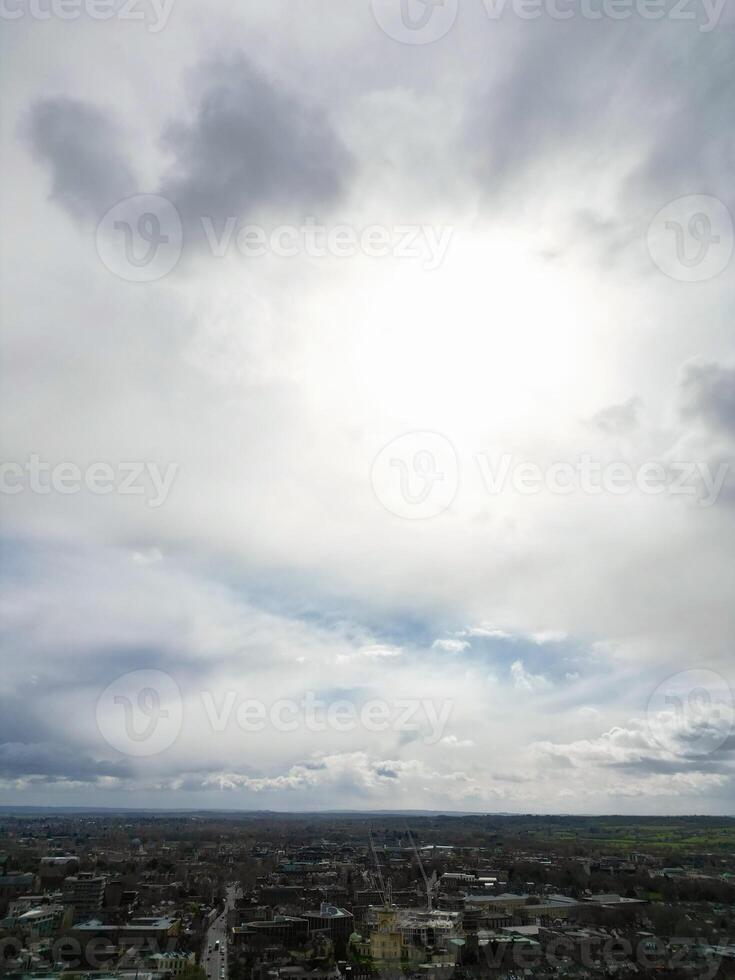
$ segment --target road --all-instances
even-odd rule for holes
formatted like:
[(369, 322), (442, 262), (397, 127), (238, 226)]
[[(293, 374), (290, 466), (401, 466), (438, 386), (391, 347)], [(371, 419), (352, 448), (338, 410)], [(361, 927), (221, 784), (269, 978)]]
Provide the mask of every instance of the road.
[(238, 890), (236, 886), (227, 886), (224, 911), (213, 921), (207, 933), (202, 956), (202, 965), (206, 972), (208, 980), (227, 980), (227, 911), (234, 906)]

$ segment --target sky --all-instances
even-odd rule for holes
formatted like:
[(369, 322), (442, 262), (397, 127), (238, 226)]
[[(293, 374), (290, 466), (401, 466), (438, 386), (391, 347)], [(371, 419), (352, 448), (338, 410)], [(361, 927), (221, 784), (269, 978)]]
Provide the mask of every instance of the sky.
[(2, 189), (2, 657), (0, 677), (0, 803), (281, 810), (384, 809), (543, 813), (734, 813), (735, 385), (733, 216), (735, 212), (735, 3), (731, 0), (251, 0), (3, 0), (1, 141), (7, 176)]

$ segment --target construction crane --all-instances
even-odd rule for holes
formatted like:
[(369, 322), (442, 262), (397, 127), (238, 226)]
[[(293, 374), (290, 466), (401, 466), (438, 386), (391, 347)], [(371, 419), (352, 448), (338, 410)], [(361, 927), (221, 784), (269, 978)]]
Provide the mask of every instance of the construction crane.
[(433, 908), (433, 900), (439, 889), (439, 881), (434, 869), (430, 880), (427, 876), (418, 849), (409, 829), (407, 827), (407, 833), (417, 859), (426, 890), (428, 911), (431, 912)]
[(384, 881), (377, 852), (371, 831), (369, 831), (369, 837), (371, 852), (375, 863), (379, 886), (378, 891), (385, 907), (388, 908), (392, 903), (392, 882), (389, 877), (387, 884)]

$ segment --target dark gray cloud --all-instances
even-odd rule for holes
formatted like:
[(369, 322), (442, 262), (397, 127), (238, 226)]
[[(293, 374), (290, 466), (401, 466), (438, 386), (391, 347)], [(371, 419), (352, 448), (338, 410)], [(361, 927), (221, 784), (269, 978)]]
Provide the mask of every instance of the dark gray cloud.
[(79, 100), (60, 97), (39, 100), (32, 106), (27, 121), (27, 133), (35, 157), (49, 168), (52, 179), (51, 197), (76, 219), (89, 219), (97, 221), (113, 204), (137, 191), (134, 174), (122, 150), (120, 134), (112, 121), (101, 109)]
[(724, 474), (721, 478), (722, 485), (717, 500), (723, 504), (732, 505), (735, 501), (735, 366), (727, 366), (712, 362), (694, 362), (686, 365), (682, 371), (678, 394), (678, 407), (681, 416), (686, 425), (686, 433), (677, 447), (678, 454), (686, 453), (705, 460), (711, 472)]
[(82, 753), (77, 752), (70, 746), (57, 743), (45, 742), (26, 743), (22, 742), (6, 742), (0, 744), (0, 778), (21, 779), (31, 777), (41, 777), (48, 781), (69, 780), (95, 783), (100, 777), (109, 776), (123, 778), (129, 777), (132, 773), (129, 765), (125, 762), (97, 761)]
[(664, 199), (695, 193), (714, 194), (730, 207), (734, 201), (731, 175), (735, 167), (735, 74), (732, 70), (733, 34), (720, 28), (714, 32), (684, 31), (664, 49), (652, 50), (651, 63), (642, 62), (642, 79), (648, 80), (646, 91), (656, 108), (655, 126), (651, 126), (646, 155), (630, 178), (630, 189)]
[[(249, 219), (262, 207), (274, 208), (297, 223), (311, 210), (333, 203), (340, 197), (352, 168), (351, 159), (324, 111), (257, 71), (242, 55), (201, 64), (192, 74), (193, 111), (190, 118), (173, 121), (165, 128), (161, 139), (172, 160), (157, 192), (173, 203), (181, 215), (188, 244), (203, 241), (203, 219), (210, 219), (215, 234), (220, 234), (227, 219)], [(117, 127), (104, 111), (90, 103), (68, 98), (48, 98), (33, 104), (26, 129), (34, 154), (52, 173), (52, 197), (76, 219), (98, 220), (113, 204), (142, 191), (124, 156)]]
[(687, 365), (683, 372), (680, 386), (681, 402), (681, 411), (685, 418), (697, 419), (716, 430), (735, 437), (735, 367), (727, 367), (714, 363), (698, 363)]
[(12, 694), (6, 694), (0, 695), (0, 746), (5, 742), (20, 740), (28, 740), (51, 737), (51, 733), (48, 727), (32, 708), (32, 702), (35, 691), (30, 685), (25, 685), (22, 689), (18, 689)]
[(735, 76), (732, 72), (732, 33), (701, 31), (698, 24), (596, 21), (577, 18), (564, 22), (544, 20), (524, 24), (525, 33), (508, 67), (468, 107), (465, 130), (474, 175), (496, 206), (528, 208), (541, 195), (559, 194), (549, 199), (562, 208), (569, 197), (572, 173), (580, 188), (590, 189), (590, 203), (582, 210), (570, 200), (567, 227), (555, 227), (577, 244), (580, 237), (600, 247), (609, 260), (641, 234), (653, 212), (675, 197), (698, 193), (713, 194), (731, 208), (734, 202), (731, 175), (735, 166), (735, 137), (732, 123), (735, 110)]
[(192, 87), (198, 96), (193, 118), (172, 123), (167, 129), (163, 140), (175, 161), (159, 192), (175, 204), (186, 224), (195, 225), (201, 235), (201, 217), (211, 218), (218, 226), (229, 217), (251, 216), (260, 206), (295, 208), (294, 219), (303, 218), (303, 209), (331, 203), (340, 195), (351, 167), (350, 158), (323, 111), (261, 74), (242, 55), (203, 64), (194, 74)]
[[(523, 42), (503, 76), (493, 81), (470, 108), (467, 117), (467, 140), (476, 153), (477, 174), (490, 194), (496, 195), (510, 186), (523, 185), (530, 172), (537, 168), (542, 179), (548, 179), (550, 164), (573, 159), (576, 152), (588, 153), (591, 140), (596, 147), (609, 127), (615, 123), (620, 99), (625, 97), (625, 83), (620, 84), (615, 99), (611, 99), (610, 78), (627, 79), (637, 76), (642, 42), (630, 45), (632, 29), (628, 25), (608, 23), (602, 32), (596, 23), (578, 20), (564, 23), (556, 21), (524, 24)], [(634, 115), (619, 121), (628, 129), (633, 125)]]

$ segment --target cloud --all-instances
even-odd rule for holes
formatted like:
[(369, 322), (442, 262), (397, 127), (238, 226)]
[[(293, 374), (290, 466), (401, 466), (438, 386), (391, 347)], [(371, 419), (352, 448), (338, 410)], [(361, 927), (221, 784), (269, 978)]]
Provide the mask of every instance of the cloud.
[(528, 671), (521, 660), (515, 660), (510, 667), (510, 673), (516, 690), (534, 693), (546, 690), (553, 686), (551, 681), (543, 675), (539, 674), (534, 674)]
[(480, 624), (482, 625), (470, 627), (457, 635), (468, 635), (473, 637), (477, 637), (499, 639), (513, 639), (511, 634), (490, 624)]
[(441, 744), (453, 748), (472, 748), (476, 743), (470, 739), (460, 739), (455, 735), (449, 735), (441, 738)]
[(0, 778), (15, 781), (21, 784), (31, 781), (40, 782), (57, 782), (96, 783), (105, 777), (120, 780), (132, 775), (131, 767), (125, 761), (111, 762), (95, 760), (69, 746), (52, 742), (38, 743), (6, 742), (0, 744)]
[(335, 753), (323, 755), (316, 764), (298, 764), (279, 774), (256, 776), (236, 771), (216, 771), (202, 774), (186, 773), (165, 779), (159, 786), (175, 790), (212, 788), (229, 791), (244, 791), (257, 794), (282, 791), (301, 794), (305, 800), (314, 799), (326, 791), (339, 789), (348, 801), (354, 798), (361, 799), (384, 786), (392, 793), (409, 794), (425, 781), (435, 781), (443, 796), (449, 799), (463, 799), (475, 783), (466, 773), (452, 770), (441, 772), (415, 759), (374, 759), (363, 751), (349, 753)]
[[(578, 740), (570, 743), (538, 742), (531, 748), (538, 756), (588, 771), (590, 767), (615, 768), (643, 774), (697, 772), (715, 770), (725, 777), (735, 773), (731, 758), (732, 752), (726, 746), (719, 750), (715, 747), (724, 745), (729, 731), (729, 720), (723, 713), (713, 713), (706, 719), (689, 718), (685, 722), (673, 712), (662, 712), (649, 725), (639, 719), (632, 719), (627, 726), (615, 726), (595, 738)], [(588, 709), (582, 709), (591, 717)]]
[[(530, 32), (521, 20), (506, 35), (507, 55), (498, 54), (497, 65), (485, 86), (478, 84), (465, 116), (467, 155), (477, 188), (494, 208), (513, 209), (519, 198), (555, 227), (545, 229), (543, 254), (554, 260), (581, 247), (611, 267), (619, 261), (646, 262), (638, 244), (648, 221), (659, 208), (676, 197), (708, 191), (733, 209), (733, 191), (727, 176), (735, 159), (735, 142), (727, 124), (735, 94), (729, 53), (713, 43), (719, 27), (700, 10), (700, 29), (665, 21), (642, 31), (634, 19), (607, 24), (603, 32), (596, 21), (576, 16), (562, 26), (552, 18), (539, 18)], [(703, 59), (707, 66), (688, 87), (679, 85), (679, 71), (692, 59)], [(639, 98), (642, 91), (657, 91), (656, 106)], [(696, 159), (686, 148), (697, 144)], [(588, 79), (584, 86), (577, 85), (580, 77)]]
[(400, 648), (396, 648), (378, 644), (373, 644), (360, 648), (359, 655), (369, 658), (380, 659), (400, 657), (403, 652)]
[(596, 708), (592, 706), (585, 705), (578, 709), (580, 715), (585, 718), (594, 719), (598, 718), (600, 715), (600, 711)]
[(639, 416), (642, 405), (641, 398), (633, 397), (622, 403), (611, 405), (602, 409), (593, 416), (591, 424), (605, 434), (612, 435), (625, 435), (634, 431), (639, 426)]
[(470, 647), (470, 642), (452, 638), (442, 638), (435, 640), (432, 644), (432, 649), (451, 654), (459, 654)]
[(543, 630), (545, 631), (536, 632), (531, 634), (531, 639), (539, 645), (543, 645), (551, 643), (560, 643), (567, 639), (568, 636), (566, 632), (561, 630)]
[[(542, 170), (549, 161), (571, 156), (584, 149), (591, 131), (599, 138), (609, 120), (602, 89), (606, 75), (611, 59), (619, 56), (616, 37), (604, 38), (597, 34), (597, 43), (584, 45), (581, 29), (565, 32), (554, 45), (549, 43), (549, 33), (559, 27), (552, 22), (547, 29), (532, 32), (523, 46), (524, 58), (508, 60), (501, 79), (493, 79), (492, 86), (471, 106), (468, 121), (468, 141), (479, 153), (479, 167), (485, 186), (496, 195), (527, 178), (530, 172)], [(575, 82), (582, 75), (590, 80), (583, 89)], [(493, 92), (503, 91), (503, 98), (493, 98)]]
[(513, 783), (517, 784), (524, 783), (528, 783), (533, 781), (535, 777), (530, 775), (526, 775), (521, 772), (493, 772), (490, 774), (492, 779), (501, 782)]
[[(174, 204), (185, 224), (185, 242), (204, 244), (204, 218), (214, 235), (222, 235), (229, 218), (235, 221), (238, 229), (268, 207), (290, 216), (291, 223), (300, 223), (313, 210), (334, 204), (346, 189), (354, 164), (323, 110), (257, 69), (245, 55), (235, 54), (200, 64), (190, 75), (188, 89), (192, 102), (191, 115), (168, 122), (161, 137), (171, 161), (156, 192)], [(52, 198), (77, 219), (99, 220), (114, 203), (142, 191), (122, 150), (120, 132), (108, 112), (88, 102), (64, 97), (40, 99), (30, 109), (27, 129), (34, 155), (49, 168), (52, 176)]]
[(56, 97), (37, 100), (29, 111), (25, 127), (35, 158), (49, 168), (52, 180), (51, 197), (75, 219), (97, 221), (115, 203), (139, 190), (132, 168), (123, 149), (121, 134), (109, 114), (103, 110), (80, 100), (64, 97)]
[[(22, 491), (4, 496), (2, 743), (61, 748), (26, 750), (22, 787), (3, 788), (3, 799), (46, 799), (167, 806), (444, 806), (503, 804), (503, 809), (731, 812), (734, 787), (728, 779), (729, 742), (708, 756), (698, 750), (721, 736), (716, 729), (671, 730), (660, 746), (632, 721), (660, 678), (700, 662), (732, 678), (733, 486), (706, 508), (696, 496), (488, 491), (475, 461), (505, 453), (543, 467), (589, 454), (600, 460), (710, 463), (733, 462), (731, 277), (690, 285), (659, 273), (646, 248), (647, 223), (674, 195), (712, 193), (733, 208), (733, 70), (724, 32), (704, 33), (688, 22), (490, 19), (483, 3), (469, 3), (449, 36), (418, 51), (390, 42), (359, 5), (336, 5), (327, 20), (288, 0), (236, 7), (212, 0), (205, 15), (181, 6), (160, 36), (141, 33), (125, 47), (89, 19), (15, 33), (3, 137), (9, 195), (4, 234), (3, 458), (23, 466), (32, 453), (54, 465), (147, 460), (180, 466), (174, 489), (157, 511), (136, 495)], [(93, 225), (115, 199), (144, 190), (169, 195), (183, 215), (188, 245), (202, 245), (201, 216), (272, 225), (315, 217), (329, 226), (453, 229), (442, 267), (427, 272), (408, 256), (198, 257), (158, 282), (132, 284), (109, 274), (94, 250)], [(172, 673), (184, 694), (187, 721), (175, 745), (156, 759), (131, 761), (124, 777), (95, 723), (95, 698), (118, 675), (145, 667)], [(307, 690), (361, 705), (372, 699), (450, 704), (449, 741), (426, 745), (427, 719), (406, 730), (245, 733), (235, 722), (243, 699), (302, 698)], [(456, 450), (460, 478), (452, 508), (427, 521), (401, 520), (377, 499), (369, 477), (376, 454), (403, 433), (441, 433)], [(218, 732), (201, 706), (206, 691), (219, 709), (234, 691), (233, 718)], [(529, 781), (494, 780), (486, 746), (508, 771)], [(420, 466), (406, 470), (421, 493)]]
[[(690, 38), (669, 29), (669, 43), (673, 44), (668, 58), (660, 57), (661, 51), (651, 44), (651, 53), (657, 55), (648, 61), (641, 59), (636, 66), (636, 76), (641, 83), (646, 77), (650, 85), (661, 85), (667, 97), (656, 125), (650, 128), (645, 141), (646, 151), (630, 178), (631, 190), (649, 196), (657, 194), (662, 201), (696, 192), (702, 187), (721, 198), (731, 210), (735, 199), (725, 175), (735, 159), (735, 141), (730, 131), (723, 127), (729, 117), (735, 93), (735, 80), (730, 70), (728, 53), (710, 42), (717, 32), (717, 26), (714, 31), (698, 31)], [(675, 83), (677, 69), (690, 57), (707, 57), (707, 69), (694, 78), (691, 85), (682, 88)], [(695, 160), (687, 149), (693, 145), (699, 147)]]
[[(578, 783), (559, 792), (558, 797), (560, 801), (576, 798), (593, 801), (599, 806), (601, 801), (605, 813), (613, 807), (624, 806), (628, 800), (634, 801), (630, 812), (637, 814), (643, 812), (647, 798), (656, 801), (646, 812), (658, 814), (666, 801), (691, 800), (693, 805), (700, 805), (703, 798), (716, 798), (731, 785), (731, 780), (721, 774), (692, 772), (650, 776), (642, 779), (631, 779), (624, 782), (612, 781), (603, 786)], [(685, 807), (678, 812), (690, 813)]]
[(352, 161), (324, 111), (256, 68), (244, 55), (234, 55), (200, 64), (188, 81), (193, 105), (191, 116), (168, 124), (163, 139), (173, 161), (159, 191), (175, 204), (191, 232), (201, 237), (201, 218), (211, 219), (219, 233), (228, 218), (252, 219), (265, 207), (272, 207), (300, 222), (310, 210), (334, 203), (343, 193), (352, 171)]
[(680, 382), (680, 397), (681, 411), (684, 418), (701, 422), (710, 427), (716, 432), (735, 437), (735, 366), (727, 366), (710, 362), (699, 362), (685, 365)]

